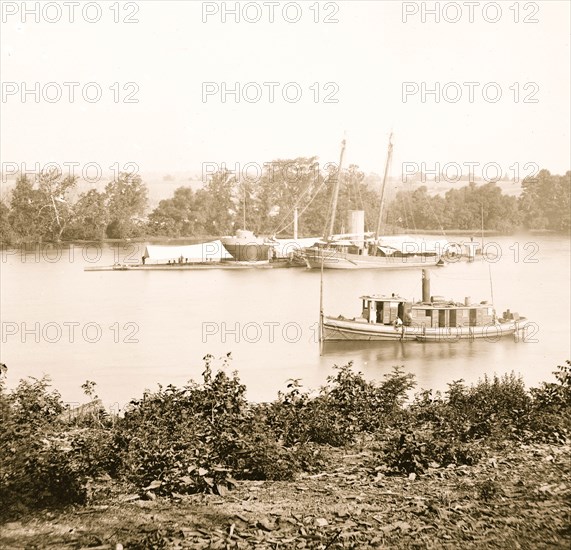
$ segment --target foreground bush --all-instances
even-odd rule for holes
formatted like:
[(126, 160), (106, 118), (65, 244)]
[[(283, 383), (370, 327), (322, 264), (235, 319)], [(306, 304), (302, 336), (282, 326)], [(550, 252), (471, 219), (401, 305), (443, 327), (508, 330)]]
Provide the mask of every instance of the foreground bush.
[(29, 381), (22, 381), (12, 393), (6, 393), (0, 379), (0, 500), (6, 507), (53, 506), (84, 501), (86, 496), (85, 486), (86, 478), (74, 460), (62, 431), (61, 414), (65, 409), (58, 392), (49, 390), (49, 379), (43, 378)]
[(555, 374), (557, 383), (543, 383), (541, 387), (527, 392), (521, 379), (513, 374), (490, 378), (486, 376), (471, 388), (465, 385), (462, 380), (451, 383), (445, 395), (428, 391), (421, 392), (406, 410), (406, 417), (400, 431), (391, 430), (387, 438), (382, 439), (383, 455), (377, 459), (395, 473), (423, 473), (428, 466), (471, 465), (477, 462), (482, 455), (482, 445), (502, 445), (509, 441), (562, 443), (571, 436), (571, 365), (568, 360), (564, 366), (559, 366)]
[(202, 384), (190, 383), (182, 388), (171, 386), (132, 402), (124, 418), (117, 423), (116, 443), (121, 463), (121, 473), (139, 487), (156, 490), (160, 494), (185, 493), (210, 491), (222, 494), (235, 483), (234, 476), (255, 479), (291, 479), (302, 469), (310, 468), (314, 451), (308, 453), (302, 444), (288, 445), (273, 431), (266, 421), (264, 407), (250, 407), (244, 396), (246, 388), (240, 382), (236, 373), (229, 376), (221, 369), (212, 377), (211, 365), (213, 357), (207, 355)]
[(526, 432), (527, 439), (555, 443), (562, 443), (571, 436), (571, 361), (567, 360), (564, 366), (558, 366), (554, 374), (556, 382), (543, 382), (539, 388), (531, 388), (530, 393), (532, 402), (527, 421)]
[(405, 374), (400, 367), (395, 367), (392, 373), (385, 375), (385, 380), (380, 384), (365, 380), (362, 373), (353, 371), (351, 362), (341, 367), (335, 366), (336, 374), (327, 378), (327, 385), (323, 386), (318, 395), (313, 397), (301, 391), (299, 383), (295, 381), (289, 382), (288, 392), (279, 394), (277, 399), (267, 411), (268, 421), (273, 430), (281, 436), (288, 445), (310, 441), (315, 443), (339, 446), (353, 443), (358, 435), (364, 433), (373, 433), (384, 427), (398, 422), (403, 412), (402, 406), (407, 396), (407, 392), (415, 386), (413, 374)]
[[(109, 418), (93, 400), (87, 407), (88, 415), (80, 416), (65, 408), (58, 393), (49, 389), (49, 379), (22, 381), (14, 391), (6, 392), (3, 381), (5, 366), (0, 367), (0, 499), (4, 515), (26, 507), (52, 507), (84, 502), (90, 498), (91, 481), (105, 475), (129, 482), (142, 495), (212, 492), (223, 495), (240, 479), (292, 480), (301, 472), (315, 472), (326, 468), (326, 446), (349, 446), (362, 437), (374, 438), (381, 451), (372, 463), (373, 469), (398, 474), (421, 474), (431, 467), (475, 464), (487, 447), (514, 442), (564, 442), (571, 436), (571, 363), (558, 367), (554, 381), (527, 392), (520, 378), (513, 375), (484, 379), (469, 388), (461, 381), (452, 382), (446, 393), (420, 392), (408, 406), (405, 401), (414, 384), (413, 376), (396, 367), (380, 384), (368, 381), (349, 364), (339, 367), (315, 395), (303, 390), (294, 379), (272, 404), (249, 404), (245, 397), (246, 389), (235, 373), (227, 375), (230, 358), (213, 374), (213, 356), (206, 356), (202, 383), (190, 382), (181, 388), (172, 386), (145, 393), (141, 399), (133, 400), (122, 418)], [(83, 385), (87, 395), (94, 400), (92, 381)]]

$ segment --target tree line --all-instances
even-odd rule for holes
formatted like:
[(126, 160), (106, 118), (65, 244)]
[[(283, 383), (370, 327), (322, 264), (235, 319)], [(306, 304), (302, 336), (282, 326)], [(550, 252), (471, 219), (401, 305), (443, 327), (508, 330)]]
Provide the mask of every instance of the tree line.
[(11, 192), (8, 203), (0, 202), (0, 242), (10, 244), (44, 241), (57, 242), (64, 240), (102, 240), (106, 238), (127, 238), (143, 234), (145, 222), (144, 216), (148, 205), (148, 191), (140, 176), (126, 173), (122, 173), (106, 185), (103, 192), (93, 189), (76, 195), (78, 177), (64, 176), (56, 169), (38, 173), (33, 179), (26, 174), (18, 177), (14, 188)]
[(541, 170), (536, 176), (524, 179), (522, 183), (522, 194), (518, 197), (505, 195), (494, 181), (480, 186), (472, 182), (462, 188), (449, 190), (443, 195), (429, 195), (427, 187), (422, 186), (412, 191), (402, 191), (397, 193), (396, 199), (389, 210), (388, 219), (390, 223), (418, 229), (433, 230), (468, 230), (485, 229), (508, 233), (519, 228), (535, 230), (548, 230), (567, 233), (571, 228), (570, 213), (570, 192), (571, 172), (567, 172), (564, 176), (553, 175), (547, 170)]
[[(237, 229), (246, 228), (260, 235), (292, 236), (294, 210), (299, 212), (299, 236), (322, 236), (331, 213), (333, 188), (338, 177), (340, 185), (334, 232), (350, 231), (346, 224), (348, 210), (365, 210), (366, 230), (375, 230), (379, 213), (380, 191), (379, 177), (367, 176), (354, 164), (339, 173), (334, 167), (324, 171), (316, 157), (301, 157), (265, 163), (263, 173), (254, 180), (223, 169), (211, 175), (202, 188), (178, 187), (171, 197), (160, 201), (157, 207), (149, 211), (147, 186), (137, 174), (120, 173), (100, 191), (93, 189), (77, 193), (77, 177), (65, 176), (54, 170), (37, 174), (34, 178), (24, 174), (18, 177), (15, 186), (0, 205), (0, 242), (6, 245), (42, 241), (119, 239), (151, 237), (205, 237), (233, 234)], [(478, 185), (472, 182), (462, 188), (449, 190), (443, 195), (431, 195), (426, 186), (401, 191), (383, 208), (383, 232), (400, 232), (409, 230), (493, 230), (507, 233), (519, 228), (568, 232), (570, 228), (570, 193), (571, 171), (560, 177), (542, 169), (536, 177), (524, 179), (520, 197), (506, 196), (494, 182)]]

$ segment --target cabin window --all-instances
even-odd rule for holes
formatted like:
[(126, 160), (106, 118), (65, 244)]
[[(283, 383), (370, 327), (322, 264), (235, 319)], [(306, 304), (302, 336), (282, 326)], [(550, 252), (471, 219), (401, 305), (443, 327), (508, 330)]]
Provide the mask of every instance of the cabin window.
[(449, 323), (451, 327), (456, 327), (457, 325), (457, 310), (453, 309), (451, 309), (449, 315)]
[(469, 312), (469, 322), (470, 326), (477, 326), (477, 310), (475, 309), (470, 309)]

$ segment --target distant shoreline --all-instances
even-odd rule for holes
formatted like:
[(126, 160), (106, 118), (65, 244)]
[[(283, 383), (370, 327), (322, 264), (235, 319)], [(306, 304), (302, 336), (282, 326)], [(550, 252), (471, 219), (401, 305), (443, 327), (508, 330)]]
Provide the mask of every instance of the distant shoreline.
[[(188, 236), (184, 237), (152, 236), (142, 236), (124, 239), (114, 239), (108, 238), (100, 240), (72, 240), (58, 241), (39, 240), (8, 244), (4, 243), (0, 243), (0, 248), (21, 248), (32, 245), (67, 245), (78, 244), (82, 245), (89, 244), (118, 244), (141, 243), (182, 243), (193, 244), (220, 239), (220, 236)], [(450, 229), (445, 231), (430, 229), (420, 229), (408, 230), (404, 229), (401, 231), (392, 231), (386, 236), (401, 235), (399, 234), (421, 235), (420, 234), (438, 236), (444, 238), (455, 235), (468, 235), (476, 238), (481, 237), (482, 234), (486, 236), (508, 236), (522, 233), (518, 231), (507, 233), (495, 230), (487, 230), (475, 229), (471, 230), (461, 229)], [(554, 235), (569, 236), (568, 232), (557, 231), (544, 229), (542, 230), (525, 230), (521, 232), (532, 235), (543, 235), (547, 236)], [(281, 236), (282, 239), (292, 239), (292, 236)], [(316, 239), (322, 238), (317, 235)], [(301, 238), (309, 238), (302, 236)]]

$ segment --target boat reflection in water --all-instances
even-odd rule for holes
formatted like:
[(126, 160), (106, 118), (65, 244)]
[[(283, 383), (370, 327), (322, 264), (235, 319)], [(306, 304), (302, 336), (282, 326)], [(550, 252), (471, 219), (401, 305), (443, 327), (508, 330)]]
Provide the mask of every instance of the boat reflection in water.
[[(430, 342), (420, 342), (413, 346), (408, 345), (403, 341), (325, 341), (322, 345), (322, 356), (332, 356), (344, 358), (348, 361), (357, 359), (364, 363), (391, 362), (395, 363), (415, 360), (422, 358), (423, 363), (428, 364), (439, 361), (478, 355), (478, 349), (470, 341), (466, 340), (444, 343), (437, 346)], [(484, 341), (479, 343), (484, 345)]]

